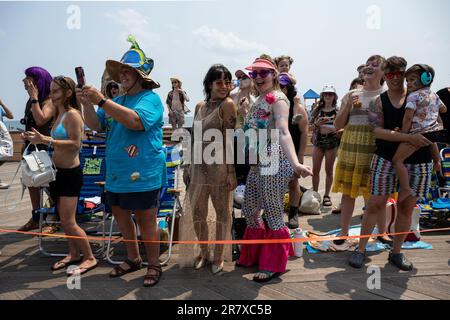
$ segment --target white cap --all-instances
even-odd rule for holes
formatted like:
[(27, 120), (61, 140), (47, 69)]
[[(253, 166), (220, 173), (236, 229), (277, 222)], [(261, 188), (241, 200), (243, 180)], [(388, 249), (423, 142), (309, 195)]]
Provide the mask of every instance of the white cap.
[(336, 90), (333, 85), (325, 85), (323, 88), (322, 93), (328, 92), (332, 92), (332, 93), (336, 94)]

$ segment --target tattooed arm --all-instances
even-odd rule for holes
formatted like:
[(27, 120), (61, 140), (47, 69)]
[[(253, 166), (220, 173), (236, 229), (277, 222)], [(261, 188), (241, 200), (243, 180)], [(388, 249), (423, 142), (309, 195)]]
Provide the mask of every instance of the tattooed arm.
[(374, 102), (373, 100), (369, 105), (369, 111), (368, 115), (369, 119), (369, 124), (373, 129), (374, 134), (377, 139), (394, 142), (408, 142), (414, 145), (419, 147), (423, 147), (431, 144), (431, 142), (420, 134), (415, 134), (411, 135), (384, 128), (384, 117), (382, 103), (379, 95)]
[[(222, 105), (222, 109), (223, 129), (222, 127), (223, 135), (223, 141), (225, 141), (225, 155), (233, 153), (233, 144), (229, 145), (226, 138), (226, 129), (234, 129), (236, 124), (237, 112), (237, 108), (234, 102), (231, 98), (227, 98)], [(235, 167), (233, 163), (231, 164), (227, 164), (227, 174), (228, 172), (227, 180), (227, 184), (228, 190), (234, 190), (237, 184), (236, 181)]]

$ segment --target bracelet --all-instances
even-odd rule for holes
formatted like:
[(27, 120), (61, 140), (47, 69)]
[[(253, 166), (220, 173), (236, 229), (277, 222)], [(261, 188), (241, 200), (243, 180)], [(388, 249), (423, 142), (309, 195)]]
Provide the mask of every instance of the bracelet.
[(39, 101), (35, 99), (33, 99), (32, 101), (31, 99), (31, 104), (35, 104), (40, 102)]

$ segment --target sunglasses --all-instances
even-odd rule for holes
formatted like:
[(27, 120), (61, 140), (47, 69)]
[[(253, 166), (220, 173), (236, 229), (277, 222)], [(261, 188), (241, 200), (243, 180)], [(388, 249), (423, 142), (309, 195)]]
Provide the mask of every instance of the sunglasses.
[(249, 72), (249, 74), (250, 78), (255, 79), (256, 79), (258, 75), (262, 78), (265, 78), (270, 74), (274, 72), (271, 70), (262, 70), (260, 71), (253, 71)]
[(249, 79), (249, 77), (245, 75), (241, 75), (243, 76), (237, 77), (237, 79), (242, 81), (243, 80)]
[(63, 87), (68, 88), (70, 87), (68, 82), (67, 81), (64, 76), (57, 76), (52, 79), (59, 84), (59, 85)]
[(389, 72), (385, 74), (386, 78), (389, 80), (395, 79), (393, 78), (396, 77), (398, 79), (402, 78), (404, 76), (404, 72), (403, 71), (399, 71), (397, 72)]
[(218, 86), (222, 86), (231, 87), (232, 82), (228, 80), (225, 81), (221, 80), (217, 80), (212, 83), (214, 83)]

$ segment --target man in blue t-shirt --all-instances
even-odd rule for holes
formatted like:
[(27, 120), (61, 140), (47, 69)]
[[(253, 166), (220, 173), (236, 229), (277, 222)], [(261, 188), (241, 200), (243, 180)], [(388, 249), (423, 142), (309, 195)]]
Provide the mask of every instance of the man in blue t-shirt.
[(4, 122), (4, 117), (9, 118), (7, 119), (12, 119), (14, 118), (13, 114), (9, 108), (5, 105), (1, 99), (0, 100), (0, 121), (3, 122)]
[[(5, 121), (3, 120), (5, 116), (9, 119), (13, 119), (13, 115), (9, 108), (5, 105), (1, 99), (0, 100), (0, 121), (3, 122)], [(9, 188), (9, 184), (3, 183), (0, 178), (0, 189), (7, 189)], [(0, 161), (0, 166), (3, 165), (4, 161)]]
[[(76, 92), (83, 105), (86, 124), (93, 130), (107, 132), (106, 155), (106, 183), (107, 199), (124, 239), (137, 241), (135, 226), (131, 217), (131, 212), (135, 213), (135, 217), (143, 240), (148, 258), (148, 269), (144, 281), (144, 286), (153, 286), (158, 283), (162, 272), (159, 262), (159, 244), (149, 241), (159, 241), (159, 236), (156, 217), (159, 204), (160, 190), (166, 183), (165, 154), (162, 143), (163, 107), (160, 97), (151, 90), (160, 86), (148, 76), (153, 66), (153, 60), (147, 58), (131, 35), (128, 39), (132, 44), (130, 50), (125, 53), (120, 62), (112, 60), (106, 61), (106, 70), (113, 80), (121, 84), (125, 94), (110, 100), (94, 87), (86, 86)], [(126, 242), (127, 258), (124, 263), (115, 267), (110, 274), (111, 277), (118, 277), (142, 268), (142, 260), (137, 242)], [(93, 104), (99, 105), (98, 112), (94, 110)]]

